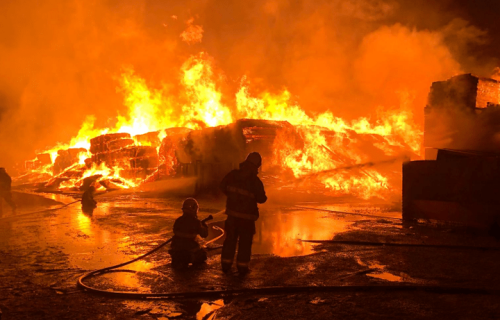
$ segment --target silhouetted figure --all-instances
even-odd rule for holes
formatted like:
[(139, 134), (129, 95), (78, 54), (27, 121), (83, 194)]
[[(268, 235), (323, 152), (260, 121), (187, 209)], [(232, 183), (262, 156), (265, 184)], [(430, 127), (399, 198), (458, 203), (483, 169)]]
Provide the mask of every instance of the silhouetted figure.
[(499, 220), (500, 222), (500, 217), (497, 217), (493, 223), (490, 227), (489, 231), (489, 235), (495, 238), (500, 241), (500, 227)]
[(96, 190), (94, 186), (91, 186), (83, 193), (81, 202), (82, 206), (82, 212), (89, 214), (93, 214), (94, 209), (97, 207), (97, 203), (94, 198), (94, 195)]
[[(5, 168), (0, 168), (0, 201), (1, 201), (2, 198), (7, 202), (14, 212), (17, 208), (17, 207), (15, 203), (14, 203), (12, 199), (11, 188), (12, 180), (11, 178), (6, 171)], [(3, 214), (1, 202), (0, 203), (0, 218)]]
[(198, 235), (204, 238), (208, 237), (208, 227), (204, 221), (200, 221), (197, 216), (199, 208), (198, 202), (193, 198), (187, 198), (183, 203), (182, 209), (183, 215), (176, 219), (173, 228), (174, 234), (169, 252), (172, 259), (172, 267), (175, 269), (186, 269), (190, 263), (197, 265), (204, 263), (207, 259), (207, 253), (199, 244), (196, 239)]
[(258, 169), (261, 165), (262, 161), (260, 154), (254, 151), (248, 155), (245, 161), (241, 163), (238, 170), (234, 170), (227, 174), (222, 181), (220, 187), (223, 193), (227, 195), (226, 210), (225, 212), (228, 216), (225, 225), (226, 238), (224, 242), (221, 257), (222, 270), (226, 273), (230, 270), (233, 262), (237, 244), (238, 242), (237, 268), (241, 276), (249, 272), (248, 266), (251, 256), (251, 249), (254, 233), (255, 235), (255, 222), (259, 217), (259, 212), (257, 204), (266, 202), (267, 198), (262, 181), (258, 177)]

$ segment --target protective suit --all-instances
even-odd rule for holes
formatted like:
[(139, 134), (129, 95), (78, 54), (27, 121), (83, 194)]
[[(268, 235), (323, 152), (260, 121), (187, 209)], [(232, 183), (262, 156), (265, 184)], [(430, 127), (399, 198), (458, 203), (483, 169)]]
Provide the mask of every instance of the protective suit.
[(200, 221), (197, 216), (199, 208), (197, 201), (193, 198), (189, 198), (184, 201), (182, 209), (183, 215), (175, 220), (173, 229), (174, 234), (169, 252), (172, 258), (172, 267), (176, 269), (182, 269), (187, 268), (190, 263), (194, 265), (204, 263), (207, 258), (207, 253), (200, 245), (196, 239), (198, 235), (205, 239), (208, 235), (208, 227), (205, 222)]
[(226, 209), (225, 213), (229, 216), (225, 222), (225, 228), (226, 238), (224, 242), (221, 257), (222, 270), (227, 273), (232, 265), (237, 246), (238, 246), (237, 267), (240, 274), (245, 274), (249, 271), (248, 266), (251, 256), (251, 249), (254, 233), (255, 235), (255, 222), (259, 216), (258, 203), (265, 203), (267, 199), (262, 181), (258, 178), (257, 174), (262, 161), (259, 153), (254, 152), (249, 154), (244, 162), (240, 164), (239, 170), (233, 170), (225, 176), (220, 185), (221, 190), (227, 196)]

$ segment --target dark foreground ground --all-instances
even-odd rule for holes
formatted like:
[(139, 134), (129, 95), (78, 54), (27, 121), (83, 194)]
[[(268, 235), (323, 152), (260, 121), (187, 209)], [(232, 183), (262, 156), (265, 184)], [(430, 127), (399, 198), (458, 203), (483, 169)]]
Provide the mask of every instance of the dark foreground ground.
[[(182, 198), (150, 198), (136, 194), (102, 195), (98, 208), (92, 216), (84, 215), (77, 204), (57, 211), (12, 217), (9, 210), (5, 210), (6, 218), (0, 219), (0, 307), (3, 319), (296, 319), (500, 319), (500, 296), (492, 294), (436, 293), (421, 291), (392, 291), (391, 286), (417, 285), (500, 290), (500, 251), (483, 250), (326, 244), (312, 245), (296, 239), (340, 240), (500, 247), (499, 243), (480, 231), (456, 227), (421, 224), (402, 225), (398, 212), (388, 206), (345, 199), (309, 202), (281, 203), (272, 201), (262, 207), (255, 242), (250, 274), (241, 279), (237, 273), (226, 275), (219, 270), (220, 250), (211, 250), (207, 265), (181, 273), (172, 271), (166, 250), (126, 267), (137, 273), (115, 273), (92, 279), (88, 283), (100, 288), (118, 291), (145, 292), (171, 292), (204, 291), (287, 286), (360, 286), (359, 290), (348, 292), (283, 293), (276, 295), (242, 295), (224, 298), (180, 300), (125, 300), (91, 295), (75, 287), (78, 277), (85, 272), (126, 261), (150, 250), (170, 237), (172, 223), (178, 216)], [(34, 195), (16, 194), (20, 206), (19, 215), (58, 206), (75, 199), (52, 195), (52, 200)], [(214, 213), (214, 225), (222, 225), (225, 216), (217, 212), (224, 208), (222, 199), (200, 199), (201, 208), (200, 217)], [(297, 206), (338, 210), (377, 216), (344, 215), (303, 208)], [(383, 286), (376, 291), (369, 291), (374, 286)]]

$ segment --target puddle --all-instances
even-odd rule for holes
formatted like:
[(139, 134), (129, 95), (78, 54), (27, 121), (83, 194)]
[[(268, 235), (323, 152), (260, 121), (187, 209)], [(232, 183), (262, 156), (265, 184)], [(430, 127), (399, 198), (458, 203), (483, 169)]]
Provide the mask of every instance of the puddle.
[(146, 314), (150, 315), (149, 319), (164, 319), (180, 317), (184, 312), (177, 303), (170, 302), (164, 301), (157, 301), (153, 302), (149, 301), (125, 300), (123, 304), (128, 308), (135, 311), (135, 316), (138, 317)]
[(46, 198), (66, 204), (73, 202), (78, 199), (76, 199), (68, 195), (53, 193), (39, 193), (38, 195), (42, 196)]
[(96, 287), (97, 286), (101, 288), (106, 287), (111, 291), (115, 290), (118, 291), (143, 292), (148, 292), (151, 290), (145, 287), (142, 282), (140, 277), (134, 272), (113, 272), (115, 273), (104, 274), (93, 280), (97, 283)]
[(223, 298), (212, 302), (204, 303), (203, 303), (199, 311), (196, 315), (196, 319), (199, 320), (212, 320), (216, 318), (216, 312), (214, 312), (224, 306), (224, 302)]
[(274, 213), (264, 212), (256, 223), (256, 232), (253, 243), (252, 252), (256, 254), (272, 254), (283, 257), (298, 256), (314, 253), (314, 244), (298, 241), (298, 239), (307, 240), (331, 240), (335, 235), (347, 231), (354, 222), (352, 219), (347, 220), (342, 217), (340, 218), (330, 216), (321, 211), (305, 210), (296, 210), (292, 211), (281, 211)]
[[(262, 208), (260, 217), (256, 222), (256, 233), (253, 239), (252, 254), (270, 254), (282, 257), (288, 257), (306, 255), (317, 252), (315, 248), (317, 244), (299, 241), (302, 240), (331, 240), (337, 235), (350, 230), (357, 221), (368, 219), (364, 216), (348, 215), (335, 215), (324, 211), (311, 209), (305, 209), (294, 207), (280, 209)], [(344, 205), (342, 206), (330, 206), (326, 209), (342, 211), (361, 211), (365, 212), (372, 211), (381, 212), (374, 207), (356, 207)], [(313, 208), (313, 203), (307, 206)], [(220, 240), (217, 244), (223, 244)], [(224, 223), (220, 223), (221, 228)]]
[(380, 264), (379, 263), (374, 261), (370, 261), (367, 263), (362, 262), (360, 258), (358, 257), (357, 256), (356, 260), (359, 265), (367, 267), (371, 269), (376, 269), (376, 271), (365, 274), (370, 277), (384, 280), (394, 282), (400, 282), (407, 281), (406, 276), (404, 280), (403, 277), (395, 275), (385, 271), (385, 266)]
[(310, 272), (315, 270), (316, 268), (314, 264), (315, 263), (308, 262), (308, 263), (301, 265), (298, 269), (297, 267), (297, 271), (302, 272), (300, 273), (306, 272)]
[(333, 212), (323, 211), (329, 215), (337, 215), (349, 217), (358, 217), (357, 220), (361, 220), (372, 219), (376, 220), (381, 219), (388, 219), (388, 221), (400, 222), (402, 217), (402, 212), (398, 211), (385, 210), (383, 207), (370, 205), (353, 205), (349, 204), (333, 205), (322, 205), (318, 206), (314, 205), (307, 205), (307, 204), (302, 207), (307, 207), (314, 208), (318, 210), (330, 210)]
[(368, 273), (367, 276), (374, 278), (382, 279), (385, 280), (393, 282), (402, 282), (404, 281), (402, 277), (386, 272), (381, 272), (383, 273)]

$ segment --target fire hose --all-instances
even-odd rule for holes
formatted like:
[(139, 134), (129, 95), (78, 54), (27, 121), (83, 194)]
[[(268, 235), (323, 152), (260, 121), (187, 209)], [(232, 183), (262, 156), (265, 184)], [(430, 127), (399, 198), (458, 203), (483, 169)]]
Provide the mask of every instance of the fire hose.
[[(170, 299), (193, 298), (213, 298), (251, 294), (273, 295), (282, 294), (316, 292), (375, 292), (422, 292), (448, 294), (479, 294), (500, 295), (500, 290), (491, 290), (479, 288), (469, 288), (438, 286), (406, 285), (380, 285), (358, 286), (286, 286), (240, 289), (186, 292), (154, 293), (141, 293), (117, 291), (111, 291), (98, 289), (85, 284), (83, 280), (96, 276), (111, 272), (115, 269), (131, 264), (153, 254), (172, 241), (172, 237), (162, 244), (150, 251), (134, 259), (127, 262), (89, 272), (81, 276), (78, 280), (77, 286), (89, 292), (105, 296), (118, 298), (141, 299), (155, 298)], [(489, 247), (474, 247), (415, 244), (405, 244), (370, 242), (337, 241), (335, 240), (300, 240), (304, 241), (318, 243), (333, 243), (353, 245), (390, 246), (429, 247), (470, 249), (491, 250), (500, 250), (499, 248)], [(8, 217), (0, 218), (0, 220), (16, 217), (20, 217), (38, 213), (56, 211), (81, 201), (77, 200), (56, 208), (47, 209)], [(215, 226), (213, 227), (222, 233), (215, 238), (207, 242), (204, 246), (214, 242), (224, 236), (224, 230)], [(126, 272), (131, 270), (115, 270), (115, 272)], [(206, 220), (210, 220), (213, 216), (209, 216)]]
[[(154, 298), (171, 299), (196, 298), (216, 298), (249, 294), (254, 294), (269, 295), (299, 293), (318, 292), (335, 292), (335, 293), (348, 292), (422, 292), (444, 294), (471, 294), (494, 295), (500, 295), (500, 290), (492, 290), (480, 288), (474, 288), (443, 286), (403, 285), (379, 285), (357, 286), (287, 286), (222, 290), (183, 292), (138, 293), (134, 292), (104, 290), (93, 287), (84, 283), (86, 279), (112, 272), (135, 272), (132, 270), (114, 270), (143, 259), (151, 255), (159, 250), (172, 241), (173, 237), (166, 241), (150, 251), (132, 260), (112, 266), (92, 271), (83, 275), (78, 279), (77, 286), (88, 292), (108, 297), (134, 299), (150, 299)], [(216, 226), (214, 228), (222, 232), (220, 235), (209, 241), (204, 244), (205, 248), (208, 244), (215, 242), (225, 235), (224, 230)], [(212, 220), (211, 215), (202, 221)], [(328, 241), (315, 241), (313, 240), (309, 242), (330, 242)], [(348, 245), (347, 241), (343, 241)]]
[[(112, 272), (112, 270), (131, 264), (135, 262), (143, 259), (151, 255), (159, 250), (172, 241), (173, 237), (172, 237), (152, 250), (132, 260), (119, 264), (92, 271), (83, 275), (79, 278), (77, 283), (79, 287), (80, 287), (94, 293), (119, 294), (117, 295), (127, 294), (127, 293), (112, 291), (108, 291), (94, 288), (87, 285), (82, 282), (87, 278), (88, 278), (106, 273)], [(213, 226), (217, 230), (221, 231), (220, 235), (209, 241), (204, 244), (203, 247), (207, 247), (208, 245), (218, 240), (224, 236), (224, 231), (221, 227)], [(202, 220), (203, 223), (213, 219), (213, 215), (209, 215), (208, 217)], [(117, 270), (113, 272), (125, 272), (131, 270)]]
[[(0, 217), (0, 221), (3, 220), (7, 219), (14, 218), (22, 217), (34, 214), (43, 213), (48, 212), (57, 211), (64, 208), (69, 206), (73, 204), (81, 202), (81, 199), (74, 201), (55, 208), (41, 210), (27, 213), (22, 214), (18, 214), (5, 217)], [(105, 192), (94, 197), (95, 198), (97, 198), (105, 194)]]
[(56, 211), (62, 209), (78, 202), (81, 202), (81, 200), (78, 200), (65, 204), (56, 208), (46, 209), (38, 211), (31, 212), (17, 215), (13, 215), (5, 217), (0, 218), (0, 220), (3, 220), (12, 218), (16, 218), (30, 215), (35, 214), (49, 212)]
[(348, 215), (362, 216), (367, 217), (378, 218), (383, 219), (398, 220), (402, 220), (402, 218), (389, 217), (383, 216), (365, 214), (342, 211), (326, 209), (309, 207), (300, 206), (294, 205), (294, 207), (307, 210), (311, 210), (329, 212), (343, 215), (347, 214)]
[(449, 245), (427, 244), (398, 243), (384, 242), (353, 241), (343, 240), (307, 240), (299, 239), (299, 241), (313, 243), (326, 243), (348, 245), (368, 246), (391, 247), (403, 247), (426, 248), (431, 248), (454, 249), (475, 250), (492, 251), (500, 251), (500, 247), (491, 247), (469, 246)]

